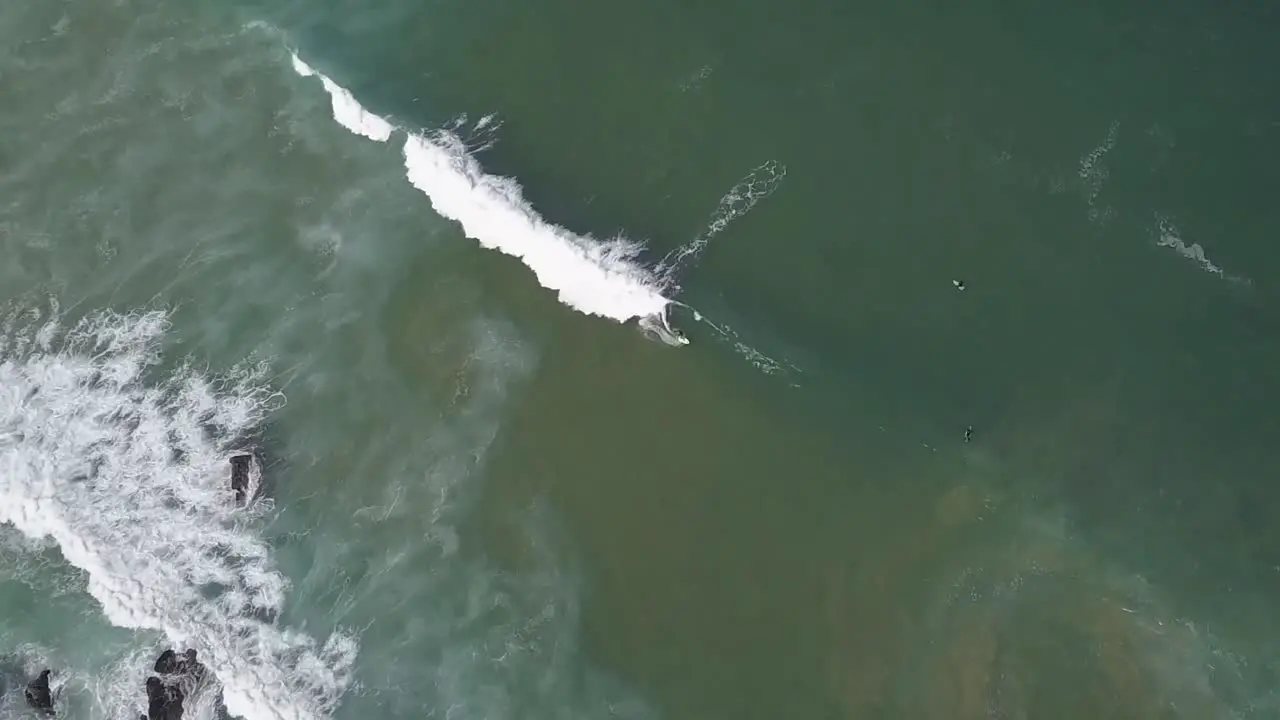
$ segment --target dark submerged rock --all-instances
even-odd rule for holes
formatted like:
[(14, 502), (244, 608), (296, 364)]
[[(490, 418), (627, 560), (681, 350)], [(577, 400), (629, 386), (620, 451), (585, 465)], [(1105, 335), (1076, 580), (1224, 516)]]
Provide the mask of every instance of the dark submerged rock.
[(148, 699), (148, 710), (144, 720), (181, 720), (183, 713), (183, 705), (184, 695), (178, 686), (165, 683), (158, 677), (153, 675), (146, 679), (146, 688)]
[(158, 674), (149, 676), (146, 681), (148, 708), (146, 716), (140, 716), (140, 720), (181, 720), (184, 712), (184, 703), (189, 694), (202, 686), (208, 674), (207, 669), (198, 659), (197, 651), (189, 648), (180, 655), (168, 648), (155, 660), (154, 671)]
[(197, 651), (193, 649), (187, 649), (177, 662), (177, 674), (178, 674), (190, 679), (194, 684), (198, 685), (203, 682), (207, 674), (207, 668), (197, 658)]
[(44, 669), (36, 679), (28, 683), (24, 691), (24, 695), (27, 702), (32, 708), (46, 715), (54, 715), (53, 699), (50, 688), (49, 679), (51, 673), (50, 669)]
[(238, 506), (244, 507), (251, 498), (253, 491), (251, 483), (254, 461), (253, 455), (247, 454), (239, 454), (230, 457), (231, 471), (231, 486), (235, 496), (235, 501)]
[(176, 654), (172, 649), (167, 649), (159, 656), (154, 665), (154, 672), (162, 674), (172, 674), (178, 671), (178, 662)]
[(237, 473), (248, 471), (249, 486), (242, 502), (239, 497), (235, 498), (237, 503), (252, 504), (256, 498), (272, 496), (272, 485), (275, 479), (283, 470), (286, 464), (286, 445), (270, 422), (265, 422), (227, 439), (223, 447), (227, 448), (231, 487), (234, 493)]

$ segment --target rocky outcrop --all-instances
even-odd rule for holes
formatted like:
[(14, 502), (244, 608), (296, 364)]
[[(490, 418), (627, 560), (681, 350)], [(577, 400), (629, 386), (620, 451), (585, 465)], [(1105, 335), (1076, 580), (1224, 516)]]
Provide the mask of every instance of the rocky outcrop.
[(28, 683), (24, 691), (24, 695), (28, 705), (40, 713), (51, 716), (55, 714), (49, 679), (52, 672), (48, 669), (44, 669), (37, 678)]
[(146, 688), (148, 699), (148, 710), (146, 716), (142, 716), (139, 720), (181, 720), (183, 713), (183, 705), (184, 695), (178, 686), (165, 683), (158, 677), (153, 675), (146, 679)]
[(237, 506), (243, 507), (249, 503), (258, 492), (261, 479), (261, 470), (257, 460), (252, 454), (242, 453), (230, 457), (231, 474), (230, 483), (235, 496), (235, 502)]
[(207, 675), (207, 668), (197, 660), (197, 651), (189, 649), (179, 656), (171, 649), (167, 649), (158, 657), (153, 668), (156, 675), (149, 676), (145, 682), (148, 700), (146, 716), (140, 716), (140, 720), (182, 720), (185, 702), (189, 694), (202, 686)]

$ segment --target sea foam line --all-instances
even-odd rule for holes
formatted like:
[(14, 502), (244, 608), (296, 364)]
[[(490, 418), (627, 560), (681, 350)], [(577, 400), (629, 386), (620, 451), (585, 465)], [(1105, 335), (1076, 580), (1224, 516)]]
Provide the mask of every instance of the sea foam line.
[[(159, 360), (158, 346), (169, 322), (162, 311), (133, 315), (97, 314), (66, 330), (23, 311), (11, 315), (0, 333), (0, 523), (11, 524), (28, 537), (53, 539), (67, 562), (85, 572), (87, 589), (112, 624), (125, 628), (160, 631), (173, 646), (196, 648), (221, 685), (228, 711), (247, 720), (318, 720), (330, 714), (350, 683), (357, 640), (338, 632), (321, 644), (305, 633), (263, 620), (280, 612), (289, 582), (273, 565), (270, 548), (255, 532), (245, 510), (235, 507), (228, 490), (228, 455), (233, 443), (261, 422), (272, 400), (250, 377), (218, 386), (187, 368), (163, 382), (147, 381)], [(145, 706), (143, 687), (136, 687), (138, 706)]]
[(621, 237), (606, 241), (579, 234), (544, 220), (523, 197), (521, 187), (515, 179), (486, 174), (460, 137), (444, 128), (427, 133), (410, 132), (363, 108), (351, 93), (301, 60), (296, 53), (292, 53), (293, 70), (303, 77), (318, 76), (331, 98), (334, 118), (351, 132), (383, 143), (398, 129), (406, 133), (403, 154), (407, 178), (413, 186), (424, 193), (437, 214), (458, 223), (465, 234), (483, 247), (515, 257), (532, 270), (540, 285), (556, 292), (560, 301), (576, 311), (622, 322), (633, 320), (668, 344), (686, 344), (688, 339), (671, 328), (666, 315), (672, 301), (664, 296), (661, 278), (637, 261), (642, 245)]

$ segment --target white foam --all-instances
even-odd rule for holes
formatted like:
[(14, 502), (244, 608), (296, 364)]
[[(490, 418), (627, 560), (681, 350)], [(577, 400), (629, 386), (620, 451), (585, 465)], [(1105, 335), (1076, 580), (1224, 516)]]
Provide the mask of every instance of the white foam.
[(1117, 142), (1120, 125), (1118, 119), (1110, 124), (1104, 141), (1080, 159), (1078, 174), (1085, 187), (1086, 201), (1089, 208), (1088, 215), (1091, 221), (1104, 222), (1111, 218), (1112, 211), (1109, 206), (1097, 206), (1098, 199), (1109, 176), (1109, 169), (1105, 161), (1106, 155), (1113, 150)]
[[(337, 633), (322, 644), (302, 632), (265, 623), (259, 617), (280, 611), (288, 582), (273, 566), (268, 546), (251, 529), (252, 518), (236, 508), (229, 493), (229, 443), (261, 422), (272, 398), (247, 377), (217, 386), (194, 371), (179, 368), (168, 381), (147, 382), (159, 359), (158, 344), (168, 324), (163, 312), (130, 315), (99, 314), (62, 331), (53, 320), (39, 324), (28, 315), (11, 315), (0, 338), (0, 522), (9, 523), (28, 536), (54, 540), (68, 562), (84, 571), (88, 589), (112, 624), (127, 628), (161, 631), (174, 646), (196, 648), (222, 686), (229, 711), (248, 720), (307, 720), (328, 716), (347, 687), (356, 652), (356, 640)], [(137, 687), (138, 703), (146, 704), (142, 686)]]
[(1159, 223), (1159, 236), (1157, 240), (1157, 245), (1171, 248), (1180, 255), (1197, 263), (1204, 271), (1223, 277), (1224, 273), (1222, 268), (1213, 263), (1206, 255), (1202, 246), (1198, 243), (1187, 244), (1181, 239), (1178, 229), (1162, 219)]
[(1204, 249), (1199, 243), (1186, 244), (1182, 238), (1179, 230), (1169, 218), (1157, 214), (1156, 242), (1158, 246), (1171, 248), (1181, 256), (1194, 262), (1207, 272), (1231, 281), (1249, 284), (1247, 279), (1230, 275), (1208, 258)]
[(386, 142), (395, 128), (387, 120), (365, 109), (350, 92), (335, 83), (326, 76), (317, 72), (294, 54), (292, 57), (294, 70), (303, 77), (318, 76), (330, 96), (334, 119), (351, 132), (379, 142)]
[(485, 247), (519, 258), (532, 270), (542, 286), (557, 291), (560, 301), (582, 313), (610, 318), (620, 322), (664, 314), (669, 301), (656, 290), (657, 278), (632, 260), (640, 247), (621, 239), (605, 243), (574, 234), (541, 218), (523, 199), (520, 187), (513, 179), (487, 175), (453, 133), (437, 132), (431, 137), (409, 133), (403, 149), (408, 179), (427, 196), (437, 214), (460, 223), (465, 234)]
[[(560, 301), (579, 312), (619, 321), (648, 320), (648, 325), (662, 330), (663, 339), (678, 345), (686, 341), (665, 323), (669, 300), (663, 295), (661, 280), (636, 259), (642, 246), (621, 237), (606, 241), (573, 232), (544, 220), (524, 198), (516, 180), (487, 174), (458, 135), (444, 129), (429, 133), (407, 133), (403, 154), (408, 180), (427, 196), (436, 213), (459, 224), (467, 236), (485, 247), (517, 258), (532, 270), (540, 285), (556, 292)], [(349, 92), (313, 69), (293, 54), (293, 67), (300, 76), (318, 76), (333, 99), (334, 118), (353, 132), (382, 142), (388, 139), (394, 129), (387, 121), (363, 109)], [(491, 115), (476, 123), (477, 131), (492, 126)]]

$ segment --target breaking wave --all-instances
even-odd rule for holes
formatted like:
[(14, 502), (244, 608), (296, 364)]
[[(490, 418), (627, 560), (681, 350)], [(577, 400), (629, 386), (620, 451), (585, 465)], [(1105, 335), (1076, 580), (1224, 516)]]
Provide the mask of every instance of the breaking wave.
[[(515, 179), (486, 174), (463, 140), (449, 129), (420, 133), (406, 131), (403, 152), (407, 180), (426, 195), (436, 213), (459, 224), (466, 235), (484, 247), (515, 257), (529, 268), (543, 287), (556, 291), (559, 301), (577, 311), (622, 322), (634, 320), (668, 344), (686, 344), (688, 339), (670, 327), (666, 314), (671, 301), (664, 296), (661, 278), (637, 260), (643, 245), (620, 237), (605, 241), (572, 232), (543, 219), (522, 196), (522, 189)], [(334, 119), (355, 134), (381, 142), (389, 141), (396, 128), (387, 120), (366, 110), (349, 92), (293, 55), (293, 69), (303, 77), (318, 76), (332, 99)]]

